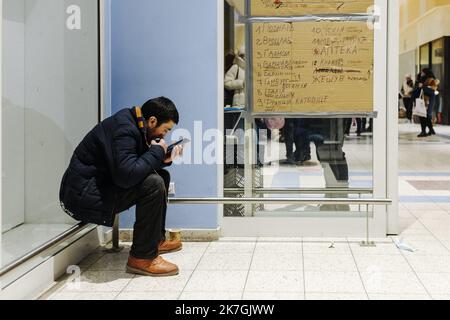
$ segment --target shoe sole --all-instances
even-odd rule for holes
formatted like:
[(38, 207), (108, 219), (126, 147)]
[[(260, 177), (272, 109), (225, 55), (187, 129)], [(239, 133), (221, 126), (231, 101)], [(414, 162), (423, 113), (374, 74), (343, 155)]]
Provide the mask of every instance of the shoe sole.
[(177, 252), (182, 250), (182, 246), (179, 246), (181, 247), (171, 250), (160, 251), (157, 253), (161, 254), (165, 254), (170, 253)]
[(170, 272), (161, 274), (157, 274), (148, 272), (138, 269), (137, 269), (127, 266), (126, 269), (126, 273), (133, 274), (143, 275), (146, 276), (159, 277), (174, 276), (179, 274), (179, 270), (177, 270)]

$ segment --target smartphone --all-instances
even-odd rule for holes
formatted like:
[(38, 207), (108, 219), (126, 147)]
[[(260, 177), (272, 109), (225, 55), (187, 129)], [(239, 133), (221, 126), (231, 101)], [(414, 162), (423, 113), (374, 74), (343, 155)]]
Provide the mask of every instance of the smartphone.
[(170, 154), (175, 146), (180, 145), (184, 145), (190, 142), (190, 140), (186, 138), (181, 138), (180, 140), (170, 145), (167, 150), (167, 154)]

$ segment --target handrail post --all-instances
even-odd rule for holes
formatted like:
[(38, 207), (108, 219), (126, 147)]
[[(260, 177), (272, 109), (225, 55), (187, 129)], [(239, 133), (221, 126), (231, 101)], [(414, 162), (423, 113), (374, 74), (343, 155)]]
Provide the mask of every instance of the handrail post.
[(114, 223), (112, 231), (112, 248), (111, 248), (105, 251), (108, 253), (115, 253), (120, 252), (123, 250), (123, 246), (120, 246), (119, 243), (119, 224), (120, 220), (119, 218), (119, 214), (116, 214), (115, 216)]
[(361, 247), (376, 247), (376, 246), (375, 242), (369, 240), (369, 204), (367, 204), (366, 207), (366, 241), (362, 241), (360, 244)]

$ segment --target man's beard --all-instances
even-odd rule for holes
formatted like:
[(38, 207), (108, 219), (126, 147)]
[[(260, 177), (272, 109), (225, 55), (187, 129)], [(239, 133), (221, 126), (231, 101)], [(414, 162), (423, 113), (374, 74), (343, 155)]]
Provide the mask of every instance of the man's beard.
[(146, 134), (146, 138), (148, 143), (150, 144), (152, 140), (156, 138), (157, 137), (153, 137), (152, 132), (152, 130), (151, 129), (147, 129)]
[(150, 144), (152, 140), (159, 139), (157, 138), (161, 139), (164, 137), (158, 136), (154, 134), (155, 130), (149, 129), (147, 129), (147, 142)]

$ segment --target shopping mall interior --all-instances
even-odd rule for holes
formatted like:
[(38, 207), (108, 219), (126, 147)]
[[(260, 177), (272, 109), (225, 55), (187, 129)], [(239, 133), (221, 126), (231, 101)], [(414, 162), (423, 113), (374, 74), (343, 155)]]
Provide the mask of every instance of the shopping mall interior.
[[(450, 0), (380, 0), (342, 1), (341, 13), (324, 1), (312, 1), (305, 7), (295, 7), (296, 1), (281, 1), (280, 11), (273, 11), (274, 1), (236, 0), (153, 1), (81, 0), (54, 2), (46, 0), (0, 0), (1, 23), (1, 168), (0, 299), (65, 300), (450, 300), (450, 18)], [(167, 238), (182, 238), (182, 250), (160, 256), (178, 266), (179, 274), (171, 277), (150, 277), (126, 272), (132, 244), (136, 211), (133, 207), (117, 215), (113, 228), (77, 221), (65, 213), (58, 197), (63, 175), (77, 146), (95, 125), (122, 110), (159, 96), (171, 97), (180, 112), (180, 121), (167, 140), (190, 139), (182, 158), (168, 169), (171, 175), (166, 223)], [(417, 99), (425, 102), (425, 117), (419, 116)], [(322, 51), (304, 49), (319, 44), (335, 49)], [(356, 49), (337, 49), (349, 41)], [(434, 96), (423, 98), (424, 87)], [(316, 77), (326, 69), (333, 75)], [(354, 72), (362, 76), (338, 76)]]

